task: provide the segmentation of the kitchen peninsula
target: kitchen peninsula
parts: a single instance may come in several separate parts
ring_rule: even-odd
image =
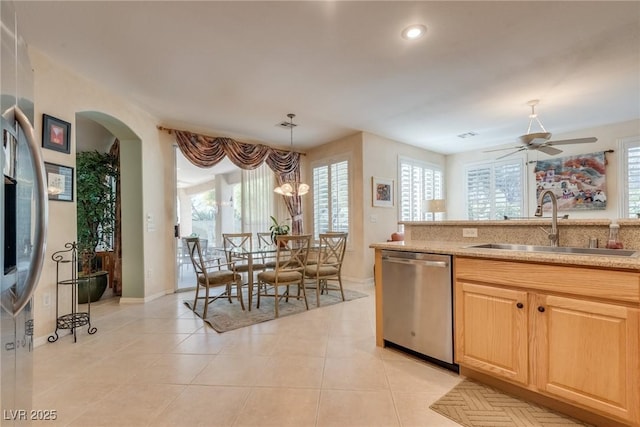
[[[551,224],[548,220],[508,220],[504,221],[456,221],[405,223],[405,241],[371,244],[376,251],[376,339],[378,345],[384,346],[383,317],[394,313],[384,313],[383,282],[382,250],[453,255],[453,274],[454,356],[462,374],[598,425],[640,425],[640,362],[638,349],[640,340],[640,220],[619,220],[620,234],[628,256],[609,251],[593,254],[581,254],[546,251],[498,249],[471,247],[489,243],[548,246],[544,230]],[[608,235],[610,220],[558,220],[560,246],[586,248],[590,238],[597,238],[602,247]]]

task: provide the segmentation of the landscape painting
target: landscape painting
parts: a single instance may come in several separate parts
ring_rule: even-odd
[[[535,168],[536,190],[537,198],[543,190],[552,190],[556,197],[559,211],[604,210],[607,206],[606,183],[606,161],[604,152],[599,152],[538,161]],[[550,202],[544,202],[544,210],[550,209]]]

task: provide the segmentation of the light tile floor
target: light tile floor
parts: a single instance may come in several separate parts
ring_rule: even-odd
[[[350,288],[366,292],[368,297],[318,309],[221,334],[208,327],[181,302],[193,292],[169,295],[145,304],[123,305],[112,299],[92,305],[92,324],[99,329],[95,335],[88,335],[85,327],[80,331],[77,343],[67,334],[58,341],[35,348],[34,391],[34,409],[56,409],[58,420],[35,423],[44,425],[95,426],[397,426],[443,427],[459,425],[430,410],[428,406],[461,381],[456,374],[407,356],[396,351],[375,346],[375,319],[373,285],[346,284]]]

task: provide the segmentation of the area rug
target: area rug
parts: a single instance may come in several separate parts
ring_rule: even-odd
[[[464,380],[455,387],[448,393],[430,406],[431,409],[466,427],[486,427],[541,426],[545,427],[576,426],[591,426],[547,408],[520,399],[479,383],[469,380]]]
[[[221,333],[275,319],[274,297],[261,299],[261,305],[259,309],[255,308],[256,298],[254,296],[252,311],[242,311],[239,303],[235,298],[230,305],[228,299],[221,298],[209,304],[207,318],[202,320],[217,331]],[[279,304],[279,313],[280,317],[296,314],[306,311],[304,301],[290,298],[287,303],[283,298]],[[321,307],[332,305],[343,302],[339,292],[333,291],[327,294],[320,294]],[[367,294],[344,288],[345,301],[366,297]],[[307,297],[310,310],[317,308],[315,290],[307,290]],[[203,301],[199,300],[195,311],[201,318],[204,306]],[[182,301],[188,308],[193,309],[193,299]],[[246,293],[244,296],[245,306],[249,305]]]

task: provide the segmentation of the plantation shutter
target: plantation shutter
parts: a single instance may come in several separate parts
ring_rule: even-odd
[[[343,232],[349,232],[349,182],[348,161],[344,160],[327,164],[315,166],[313,172],[314,238],[318,239],[320,234],[330,231]]]
[[[442,198],[443,194],[443,183],[442,172],[434,166],[408,159],[400,159],[398,192],[400,197],[399,206],[399,213],[401,221],[416,221],[428,219],[432,219],[433,213],[423,213],[422,211],[424,200]]]
[[[635,217],[637,213],[640,213],[640,138],[637,138],[635,141],[625,144],[624,149],[625,162],[623,163],[626,167],[625,179],[626,183],[626,190],[624,196],[625,199],[623,217]]]
[[[348,161],[331,164],[331,182],[332,186],[331,197],[331,210],[332,225],[329,231],[344,232],[349,232],[349,197],[348,186],[349,182],[348,169]]]
[[[468,219],[477,220],[502,219],[506,216],[522,216],[524,211],[524,183],[522,162],[520,160],[513,162],[505,162],[493,164],[484,164],[467,167],[466,174],[467,209]]]

